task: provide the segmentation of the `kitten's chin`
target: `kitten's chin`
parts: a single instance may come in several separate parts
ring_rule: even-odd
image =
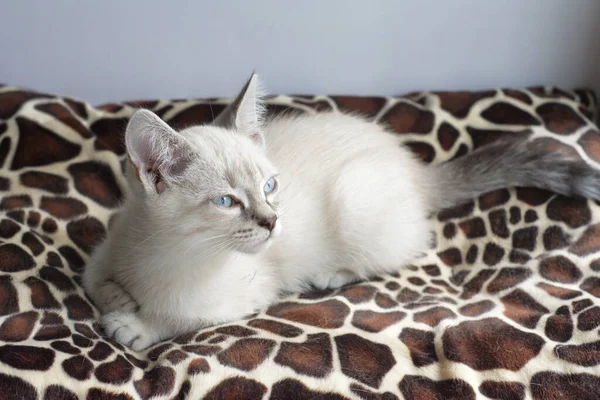
[[[261,242],[255,243],[243,243],[236,246],[238,251],[242,253],[249,254],[257,254],[265,250],[270,246],[272,241],[270,237],[265,240]]]

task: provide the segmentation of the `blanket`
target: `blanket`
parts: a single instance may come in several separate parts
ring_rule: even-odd
[[[508,188],[488,193],[462,206],[447,210],[434,217],[435,244],[425,255],[391,274],[333,291],[318,291],[293,295],[249,318],[193,332],[159,343],[144,352],[133,352],[105,336],[97,322],[100,314],[82,289],[80,275],[92,250],[107,232],[123,198],[125,156],[123,131],[135,108],[150,108],[176,129],[210,121],[228,104],[226,99],[195,99],[114,103],[95,106],[74,98],[46,94],[11,86],[0,86],[0,399],[9,399],[281,399],[502,399],[600,399],[600,207],[597,201],[566,197],[531,188]],[[546,143],[548,150],[559,148],[600,169],[600,134],[596,124],[596,99],[591,91],[537,87],[473,92],[422,92],[393,97],[321,96],[273,96],[268,99],[269,113],[351,110],[386,125],[426,163],[437,163],[461,156],[500,137],[530,135]]]

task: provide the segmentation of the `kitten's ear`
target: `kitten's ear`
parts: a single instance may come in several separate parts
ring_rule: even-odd
[[[213,123],[215,125],[230,129],[234,129],[250,137],[256,143],[261,146],[265,145],[262,130],[262,124],[265,112],[265,106],[262,97],[264,96],[258,75],[253,73],[241,91],[233,102],[217,117]]]
[[[126,129],[125,140],[128,154],[138,179],[147,191],[154,191],[161,194],[169,183],[179,180],[190,163],[192,151],[187,140],[175,131],[151,111],[142,109],[135,112],[131,118]]]

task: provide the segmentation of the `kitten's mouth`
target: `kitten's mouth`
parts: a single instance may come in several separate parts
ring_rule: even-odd
[[[255,254],[260,252],[266,249],[269,245],[271,241],[273,234],[269,234],[264,236],[258,236],[249,240],[239,241],[236,246],[238,250],[243,253],[251,254]]]
[[[262,230],[256,231],[244,230],[236,232],[233,236],[237,243],[235,244],[237,250],[243,253],[252,254],[258,253],[268,248],[274,238],[278,236],[281,230],[281,226],[277,226],[272,230]]]

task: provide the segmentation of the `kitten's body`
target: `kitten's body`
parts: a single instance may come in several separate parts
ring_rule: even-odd
[[[502,142],[440,167],[429,167],[416,160],[406,148],[400,146],[398,138],[377,125],[355,116],[333,113],[281,117],[260,125],[259,104],[252,101],[256,84],[251,80],[233,105],[216,122],[223,127],[202,126],[175,133],[148,112],[138,112],[127,129],[128,147],[133,167],[128,174],[131,190],[124,208],[105,242],[96,250],[84,273],[84,285],[104,314],[103,323],[109,334],[138,351],[160,340],[201,327],[241,318],[274,302],[281,291],[300,291],[310,286],[336,288],[352,281],[396,270],[427,249],[429,234],[428,214],[491,190],[512,185],[538,186],[566,194],[582,194],[598,198],[600,187],[597,173],[585,165],[564,159],[526,142]],[[204,203],[207,199],[233,192],[244,207],[223,210]],[[261,191],[266,180],[279,171],[277,194]],[[280,216],[274,227],[266,228],[264,222],[276,214]]]
[[[426,249],[430,232],[426,217],[427,206],[424,183],[424,168],[407,149],[401,147],[398,137],[384,131],[378,126],[357,117],[336,113],[319,114],[277,119],[265,125],[264,131],[269,158],[277,165],[281,174],[279,199],[283,229],[281,235],[263,255],[270,262],[276,265],[285,290],[294,291],[306,289],[307,285],[312,284],[320,288],[342,286],[345,271],[350,270],[362,279],[383,272],[396,270]]]

